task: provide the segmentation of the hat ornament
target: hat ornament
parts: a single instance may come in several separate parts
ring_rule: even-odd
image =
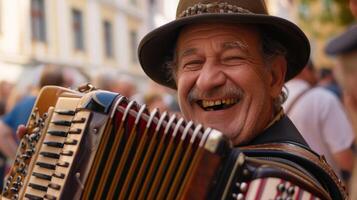
[[[178,15],[178,19],[179,18],[187,17],[199,14],[208,13],[231,13],[250,14],[255,14],[250,11],[241,7],[229,4],[226,2],[221,2],[219,3],[215,2],[213,3],[204,4],[200,3],[196,4],[193,6],[189,7]]]

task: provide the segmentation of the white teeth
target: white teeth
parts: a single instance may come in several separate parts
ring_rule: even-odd
[[[238,101],[238,99],[232,98],[226,98],[228,99],[216,100],[202,100],[202,107],[205,108],[217,105],[226,104],[228,105],[237,103]]]

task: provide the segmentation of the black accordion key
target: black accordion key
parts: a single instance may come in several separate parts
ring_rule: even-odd
[[[35,195],[29,194],[25,194],[25,197],[31,200],[43,200],[43,198]]]
[[[58,131],[50,130],[46,132],[49,134],[55,136],[63,137],[67,137],[68,133],[69,132],[62,131]]]
[[[71,121],[63,120],[60,120],[56,121],[52,121],[53,124],[60,126],[69,126],[67,127],[71,126],[72,122]]]
[[[72,110],[64,110],[60,111],[55,111],[55,113],[62,115],[73,116],[77,113],[76,112]]]
[[[40,152],[40,156],[41,155],[45,157],[57,159],[61,158],[60,157],[60,155],[56,153],[48,152]]]
[[[47,189],[49,189],[45,186],[40,185],[32,183],[28,183],[30,184],[28,186],[34,189],[42,191],[47,192]]]
[[[33,171],[32,175],[38,178],[50,181],[52,177],[48,175],[40,173],[34,172]]]
[[[59,148],[63,148],[64,146],[64,144],[62,143],[56,142],[48,141],[43,143],[51,147]]]
[[[38,162],[35,164],[43,168],[55,170],[56,169],[56,165],[51,164],[42,162]]]

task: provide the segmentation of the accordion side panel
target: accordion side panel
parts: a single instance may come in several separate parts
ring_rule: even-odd
[[[101,159],[98,159],[99,156],[99,158],[103,157],[103,156],[105,149],[105,145],[102,145],[102,143],[106,143],[106,142],[110,141],[110,139],[111,133],[113,129],[114,123],[111,119],[103,132],[100,143],[98,146],[97,152],[95,155],[94,160],[90,169],[87,180],[85,183],[83,191],[82,198],[80,199],[89,199],[91,188],[94,183],[95,178],[101,163]]]
[[[97,152],[95,156],[93,166],[92,164],[91,170],[89,174],[89,177],[85,185],[83,194],[81,199],[94,199],[94,196],[100,194],[98,190],[103,189],[104,185],[99,185],[101,179],[107,178],[103,176],[104,170],[107,169],[107,174],[110,172],[107,168],[111,167],[109,163],[113,162],[113,157],[108,157],[110,153],[112,146],[115,145],[114,142],[123,137],[123,131],[122,131],[124,123],[122,120],[123,113],[114,111],[114,115],[112,120],[111,118],[111,123],[108,123],[107,127],[103,134],[102,138],[99,144]],[[115,103],[120,103],[121,99],[120,99]],[[107,159],[101,159],[105,157]]]

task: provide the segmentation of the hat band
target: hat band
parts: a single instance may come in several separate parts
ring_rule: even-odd
[[[250,14],[254,14],[254,13],[248,10],[241,7],[229,4],[227,2],[223,2],[219,3],[215,2],[215,3],[204,4],[200,3],[194,5],[190,7],[189,7],[178,15],[178,18],[181,18],[195,15],[207,13],[231,13]]]

